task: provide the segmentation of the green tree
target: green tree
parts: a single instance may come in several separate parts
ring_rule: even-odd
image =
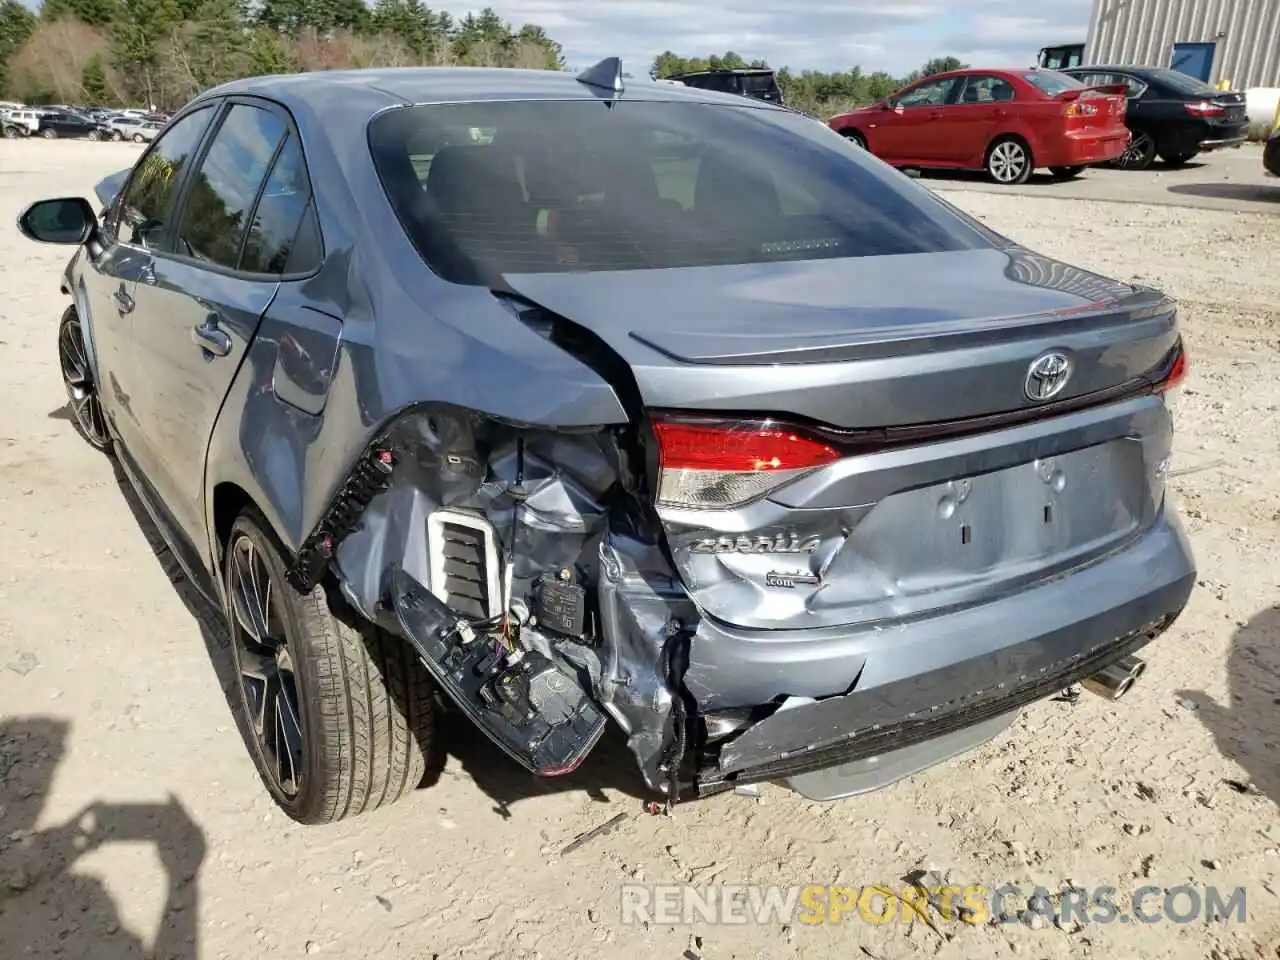
[[[36,16],[17,0],[0,0],[0,92],[7,91],[9,79],[8,75],[10,59],[26,41],[36,26]]]
[[[137,91],[146,97],[148,105],[157,102],[157,92],[155,79],[158,68],[161,42],[182,19],[177,0],[119,0],[118,13],[111,30],[113,64],[126,76],[133,78]]]
[[[295,65],[278,34],[270,29],[259,27],[252,32],[248,48],[248,68],[250,75],[263,75],[289,73],[294,71]]]
[[[40,12],[41,19],[50,22],[69,16],[92,26],[104,26],[110,24],[117,12],[116,3],[112,0],[44,0]]]
[[[81,77],[81,83],[87,104],[93,106],[99,106],[107,104],[111,98],[108,90],[105,67],[101,56],[95,53],[86,63],[82,70]]]

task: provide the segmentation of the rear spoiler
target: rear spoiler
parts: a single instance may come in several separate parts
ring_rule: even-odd
[[[1122,83],[1101,84],[1065,90],[1056,95],[1053,99],[1065,102],[1075,101],[1085,94],[1094,92],[1106,95],[1115,95],[1127,98],[1128,92],[1127,84]]]

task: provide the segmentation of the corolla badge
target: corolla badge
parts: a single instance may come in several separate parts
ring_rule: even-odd
[[[1024,382],[1024,391],[1027,398],[1033,401],[1046,401],[1060,394],[1066,386],[1072,374],[1072,361],[1063,353],[1051,352],[1042,355],[1031,363]]]
[[[780,533],[773,536],[726,536],[700,539],[692,542],[689,549],[692,554],[809,554],[815,552],[820,544],[820,537],[816,535],[804,537],[794,533]]]

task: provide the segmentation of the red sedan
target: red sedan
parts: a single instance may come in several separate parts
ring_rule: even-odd
[[[1003,184],[1025,183],[1035,168],[1048,167],[1057,177],[1075,177],[1088,165],[1110,161],[1124,153],[1130,134],[1125,124],[1126,100],[1123,86],[1090,87],[1059,71],[1036,69],[1006,70],[968,69],[935,75],[916,82],[879,103],[832,117],[828,126],[885,161],[899,167],[986,170],[992,179]]]

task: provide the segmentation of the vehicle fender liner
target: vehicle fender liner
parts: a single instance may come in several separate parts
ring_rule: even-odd
[[[379,437],[363,453],[346,481],[331,501],[317,526],[303,543],[287,573],[289,583],[299,592],[307,593],[324,577],[336,547],[356,526],[372,499],[389,487],[395,464],[395,454],[388,444],[388,437]]]
[[[547,777],[567,773],[584,760],[612,715],[624,728],[647,785],[674,800],[688,736],[680,676],[698,615],[669,561],[653,510],[643,499],[634,428],[611,425],[566,431],[516,424],[437,403],[404,410],[370,445],[306,542],[292,570],[295,588],[328,577],[356,613],[412,644],[439,686],[484,733],[530,772]]]

